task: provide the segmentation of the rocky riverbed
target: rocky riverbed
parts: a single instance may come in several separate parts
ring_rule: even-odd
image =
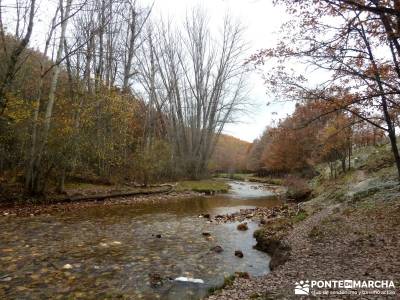
[[[86,202],[8,207],[2,210],[0,222],[0,298],[11,299],[61,298],[91,299],[124,297],[130,299],[199,299],[207,294],[208,290],[223,284],[225,278],[239,272],[240,277],[260,276],[268,272],[269,255],[252,248],[255,243],[253,235],[259,224],[247,219],[247,230],[238,230],[239,221],[229,222],[219,222],[214,218],[219,215],[229,215],[240,210],[246,212],[257,207],[276,207],[280,201],[271,192],[252,188],[254,184],[232,184],[231,194],[207,196],[192,193],[131,197],[95,202]],[[175,281],[176,278],[193,278],[187,281]],[[246,190],[251,190],[251,195],[246,198]]]

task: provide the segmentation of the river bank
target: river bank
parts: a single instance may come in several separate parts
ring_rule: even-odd
[[[299,205],[300,213],[296,216],[281,216],[264,224],[256,233],[259,247],[272,255],[270,266],[273,271],[263,277],[238,278],[207,299],[296,299],[300,296],[294,294],[295,282],[313,280],[394,280],[395,289],[389,289],[385,299],[396,299],[400,294],[400,258],[398,254],[400,239],[400,193],[395,171],[392,166],[375,172],[368,172],[362,169],[355,170],[333,181],[320,182],[315,186],[314,198]],[[382,299],[382,295],[366,294],[361,299]]]
[[[179,192],[173,192],[166,194],[140,195],[132,197],[121,197],[109,199],[102,201],[81,201],[62,203],[24,203],[20,204],[16,203],[11,203],[0,205],[0,217],[23,217],[30,216],[47,215],[72,212],[76,210],[97,207],[111,207],[117,205],[126,205],[126,206],[144,203],[150,203],[155,205],[163,202],[172,201],[177,201],[194,197],[203,196],[199,193],[190,191],[183,191]]]
[[[44,197],[31,197],[24,195],[22,191],[12,196],[9,193],[1,198],[0,205],[0,216],[29,216],[72,211],[73,210],[96,206],[110,206],[116,204],[124,204],[151,203],[155,204],[165,201],[174,201],[205,195],[209,195],[228,192],[229,186],[226,182],[219,180],[200,180],[198,181],[184,181],[166,184],[145,187],[126,185],[108,185],[81,183],[75,183],[67,184],[65,192],[61,194],[54,192],[50,192]]]
[[[149,300],[154,291],[166,299],[177,299],[185,293],[194,293],[199,297],[204,297],[208,289],[214,293],[208,299],[285,299],[298,298],[294,293],[294,283],[300,280],[318,279],[322,280],[339,279],[369,280],[374,279],[395,280],[398,294],[400,262],[397,254],[400,237],[400,215],[399,190],[392,167],[371,175],[363,170],[355,170],[334,182],[326,181],[314,186],[314,199],[299,204],[291,202],[283,203],[263,193],[270,189],[270,185],[245,183],[232,181],[233,189],[226,195],[208,195],[193,191],[187,182],[183,188],[165,194],[136,196],[85,202],[14,206],[13,210],[2,210],[4,244],[9,246],[0,250],[0,259],[14,259],[17,251],[21,263],[25,254],[19,253],[23,248],[15,249],[16,238],[31,247],[38,242],[29,240],[38,236],[20,236],[27,234],[22,223],[28,222],[44,231],[41,235],[44,239],[54,234],[45,230],[50,224],[62,224],[61,235],[73,232],[72,225],[84,230],[84,241],[79,238],[66,248],[62,248],[69,260],[49,256],[47,247],[37,245],[33,248],[41,260],[37,263],[48,269],[48,261],[56,261],[56,268],[43,274],[37,274],[38,270],[29,270],[34,282],[18,279],[22,287],[28,286],[27,290],[16,292],[14,286],[0,278],[0,287],[8,286],[15,295],[38,291],[36,286],[38,281],[55,275],[54,280],[48,281],[60,286],[62,295],[83,295],[82,299],[95,299],[98,287],[86,279],[95,275],[90,268],[98,266],[95,261],[85,265],[87,251],[97,254],[89,257],[102,261],[100,268],[104,269],[105,275],[97,274],[101,290],[113,295],[133,296]],[[136,276],[144,293],[133,293],[131,284],[119,276],[121,271],[131,268],[132,254],[139,251],[151,273]],[[172,285],[171,278],[182,275],[207,278],[209,261],[220,266],[212,272],[213,280],[201,288],[195,285]],[[152,259],[164,261],[168,269],[158,269],[153,266],[142,248],[133,248],[128,244],[144,240],[150,245]],[[62,289],[65,273],[70,277],[78,278],[92,287],[90,293],[81,292],[83,287],[75,282],[73,289]],[[102,280],[110,271],[107,265],[114,266],[112,272],[116,278],[115,284],[123,283],[131,289],[112,288]],[[195,260],[182,248],[175,248],[181,244],[189,245],[196,255]],[[103,236],[93,239],[93,226],[101,226]],[[184,260],[178,269],[171,269],[171,258]],[[159,278],[162,286],[148,288],[153,277]],[[79,194],[93,193],[95,187],[84,186]],[[10,230],[8,222],[14,223],[13,219],[22,225]],[[255,248],[270,254],[265,256],[254,248],[253,231],[257,242]],[[149,222],[149,228],[139,234],[144,222]],[[222,246],[223,253],[213,253],[216,246]],[[63,264],[71,265],[74,270],[63,270]],[[125,235],[131,230],[136,233],[133,238]],[[87,250],[78,255],[74,247]],[[12,276],[12,280],[23,277],[26,273]],[[168,251],[160,256],[160,247],[164,241],[163,251]],[[238,224],[246,224],[244,231],[239,230]],[[3,275],[8,280],[14,269]],[[175,216],[179,217],[186,221],[176,223]],[[131,222],[141,215],[139,224]],[[176,257],[170,256],[174,250],[180,254]],[[196,269],[200,264],[205,268],[200,272]],[[111,186],[100,192],[111,192]],[[270,191],[283,191],[282,186]],[[90,250],[84,247],[90,240]],[[10,295],[6,288],[3,295]],[[142,279],[150,277],[150,283]],[[259,195],[267,196],[264,201]],[[214,287],[223,285],[222,290]],[[66,238],[54,237],[60,241]],[[263,208],[262,203],[270,203]],[[51,247],[59,247],[55,242]]]
[[[41,207],[52,209],[14,216],[9,213],[0,218],[0,298],[9,299],[45,299],[49,298],[98,299],[122,297],[128,299],[200,299],[207,295],[209,290],[221,285],[227,277],[238,272],[244,276],[262,276],[268,272],[269,255],[254,248],[253,232],[259,224],[248,219],[245,230],[238,230],[239,221],[231,222],[217,222],[216,217],[257,208],[271,208],[281,205],[280,201],[271,191],[262,189],[259,184],[230,182],[230,193],[209,195],[190,192],[172,192],[167,195],[138,196],[109,200],[32,206],[32,210]],[[204,284],[177,282],[174,278],[190,277],[203,280]]]

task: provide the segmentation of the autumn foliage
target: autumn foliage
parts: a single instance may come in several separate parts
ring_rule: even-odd
[[[333,178],[339,172],[346,172],[351,166],[351,157],[354,148],[380,143],[385,140],[384,135],[377,133],[376,129],[364,123],[356,122],[353,116],[339,111],[333,114],[324,113],[330,108],[325,106],[325,101],[309,101],[297,105],[293,114],[282,120],[274,127],[269,126],[258,140],[254,141],[247,159],[247,165],[249,169],[263,175],[273,175],[284,176],[288,174],[296,174],[307,177],[315,175],[316,171],[315,167],[319,164],[324,163],[328,164]]]
[[[145,6],[133,1],[85,1],[79,4],[72,0],[57,1],[50,7],[46,19],[47,32],[38,41],[39,50],[31,49],[30,36],[39,19],[35,13],[39,4],[34,0],[19,1],[17,6],[0,6],[0,177],[6,181],[23,185],[28,195],[43,195],[50,188],[63,192],[66,181],[77,180],[142,184],[186,178],[198,179],[209,175],[210,161],[217,144],[225,153],[214,166],[219,169],[243,168],[244,149],[228,138],[216,143],[226,123],[235,121],[237,114],[246,108],[246,68],[243,63],[245,46],[242,26],[227,14],[221,22],[222,30],[218,32],[211,30],[206,12],[198,6],[185,20],[173,26],[151,16],[153,5]],[[235,158],[234,166],[228,162]]]
[[[123,93],[117,88],[109,89],[101,86],[101,97],[89,93],[83,90],[71,98],[66,70],[62,70],[57,91],[57,104],[54,109],[54,115],[46,150],[42,159],[41,170],[43,180],[40,190],[46,189],[46,185],[59,185],[58,179],[63,177],[61,173],[66,173],[70,179],[79,179],[92,180],[103,178],[110,182],[125,180],[150,181],[156,178],[153,169],[167,169],[168,154],[168,146],[161,141],[157,141],[157,136],[161,140],[160,132],[155,132],[156,140],[145,154],[157,163],[158,168],[146,158],[137,159],[141,156],[144,132],[144,119],[148,108],[144,102],[129,94]],[[43,59],[41,53],[28,49],[25,54],[27,58],[16,77],[11,87],[13,92],[8,94],[8,104],[3,115],[0,119],[0,173],[9,181],[22,181],[24,176],[24,168],[29,154],[32,129],[32,118],[35,102],[37,96],[36,79],[40,77],[40,70],[38,62]],[[43,87],[44,95],[49,89],[51,77],[50,73],[44,77]],[[37,126],[42,128],[44,119],[39,118]],[[84,84],[79,79],[75,79],[77,85]],[[4,57],[0,50],[0,61]],[[157,159],[163,160],[162,164]],[[12,44],[12,38],[8,39]]]
[[[265,167],[275,170],[278,165],[284,171],[310,166],[310,161],[340,161],[342,170],[346,169],[346,156],[350,156],[354,143],[370,143],[369,139],[376,140],[386,136],[389,140],[400,179],[400,156],[397,144],[397,129],[399,125],[399,117],[400,39],[398,33],[400,11],[398,1],[383,1],[323,0],[319,1],[307,0],[275,0],[276,4],[284,6],[291,17],[289,21],[283,25],[279,42],[275,47],[263,49],[254,54],[249,61],[256,66],[272,65],[265,75],[267,89],[279,99],[295,101],[300,104],[317,102],[322,110],[318,116],[311,115],[307,123],[322,122],[317,126],[318,132],[310,132],[311,138],[304,130],[304,135],[298,134],[297,144],[290,132],[283,133],[292,125],[298,128],[299,110],[287,120],[281,122],[277,128],[271,131],[273,138],[289,142],[280,149],[275,149],[276,145],[270,145],[269,154],[264,155]],[[303,138],[305,146],[298,146],[299,140],[303,145]],[[284,159],[279,155],[285,151]],[[312,149],[317,146],[318,152]],[[285,147],[293,148],[288,151]]]
[[[246,167],[248,153],[251,143],[244,141],[234,137],[227,135],[223,134],[219,136],[216,146],[215,151],[210,162],[209,167],[210,171],[217,172],[231,173],[240,172],[246,171],[247,165]]]

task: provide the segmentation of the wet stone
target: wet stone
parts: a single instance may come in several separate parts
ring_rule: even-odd
[[[216,253],[220,253],[224,251],[222,247],[218,245],[216,246],[215,246],[210,249],[211,251]]]
[[[248,227],[247,222],[243,222],[245,223],[240,223],[237,227],[238,230],[240,231],[244,231],[248,230]]]
[[[243,252],[240,250],[235,250],[234,254],[236,257],[243,258],[244,256]]]
[[[159,287],[163,285],[163,280],[160,274],[156,273],[153,273],[149,274],[149,282],[151,287],[155,288]]]

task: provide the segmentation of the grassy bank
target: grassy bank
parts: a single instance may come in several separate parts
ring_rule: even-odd
[[[175,191],[179,192],[190,191],[209,194],[220,193],[227,193],[229,190],[229,184],[223,181],[214,180],[208,179],[210,180],[185,181],[182,181],[178,182],[175,188]]]
[[[171,183],[174,187],[174,192],[186,192],[190,191],[209,194],[220,193],[224,193],[228,192],[229,188],[229,184],[228,184],[222,180],[205,179],[205,180],[179,181],[176,183]],[[77,184],[68,184],[65,188],[71,192],[72,190],[79,191],[93,191],[97,190],[100,191],[115,190],[119,190],[123,191],[132,189],[132,187],[126,186],[114,186],[98,185],[82,183]],[[148,187],[149,190],[152,187]],[[140,189],[146,189],[145,187]]]

